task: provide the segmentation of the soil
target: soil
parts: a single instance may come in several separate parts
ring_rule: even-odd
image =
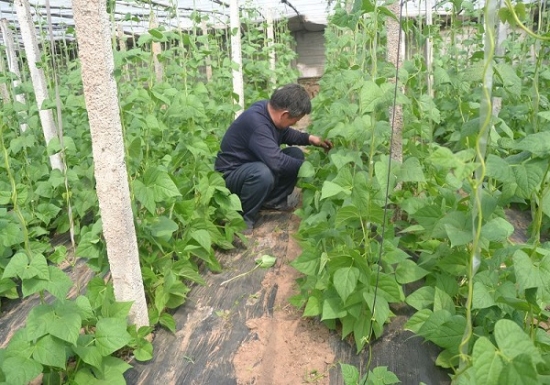
[[[252,339],[241,345],[233,359],[236,374],[237,384],[275,385],[308,383],[323,384],[329,384],[329,369],[334,367],[335,357],[334,353],[328,344],[330,334],[327,328],[315,320],[301,318],[301,312],[289,304],[289,298],[296,293],[295,281],[298,277],[297,271],[288,266],[288,260],[284,260],[279,263],[278,269],[267,273],[262,283],[263,288],[277,287],[277,295],[274,303],[272,316],[264,316],[247,320],[246,325],[253,335]],[[286,256],[291,258],[298,255],[299,249],[295,241],[291,237]],[[297,227],[296,222],[292,222],[293,227]]]

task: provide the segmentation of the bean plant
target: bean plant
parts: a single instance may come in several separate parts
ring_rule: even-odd
[[[115,69],[126,152],[126,157],[141,265],[151,327],[137,328],[126,323],[130,304],[115,302],[108,274],[109,269],[96,196],[90,133],[79,68],[72,42],[61,42],[58,50],[49,49],[43,52],[43,63],[52,93],[45,106],[61,109],[63,136],[46,147],[40,135],[38,115],[27,78],[15,92],[26,93],[27,104],[3,101],[0,111],[0,232],[0,300],[12,300],[38,293],[41,303],[31,311],[25,324],[0,352],[0,383],[25,384],[42,373],[43,383],[124,383],[123,373],[130,367],[126,361],[129,354],[139,361],[152,358],[152,345],[146,338],[155,327],[163,327],[175,333],[176,324],[170,312],[185,302],[191,286],[206,283],[201,272],[222,270],[215,251],[233,248],[235,239],[246,226],[241,216],[239,198],[228,191],[221,175],[213,170],[213,162],[219,146],[219,139],[234,117],[238,107],[234,105],[231,84],[232,69],[226,30],[213,28],[208,17],[195,12],[191,16],[195,27],[188,31],[173,30],[161,25],[124,44],[114,39]],[[250,14],[244,21],[245,61],[245,81],[247,98],[267,97],[275,85],[266,82],[273,75],[266,66],[253,66],[268,57],[264,23],[257,23]],[[295,81],[295,72],[286,70],[294,55],[287,44],[291,38],[283,21],[277,25],[274,49],[279,59],[276,69],[280,82]],[[84,259],[96,276],[84,287],[77,286],[78,295],[68,298],[68,291],[75,283],[57,266],[61,263],[74,264],[78,258]],[[47,155],[62,150],[68,167],[66,173],[48,170]],[[76,240],[76,248],[50,244],[51,237],[68,232],[72,226]],[[163,49],[157,58],[164,68],[160,82],[153,70],[152,43],[160,43]],[[204,72],[207,57],[212,68],[212,78],[208,80]],[[22,135],[17,128],[22,119],[30,128]],[[3,73],[0,82],[11,85],[11,73]],[[204,21],[210,33],[203,35],[200,27]],[[74,37],[75,31],[68,27],[65,36]],[[54,92],[56,80],[59,85],[59,99]],[[68,201],[73,209],[69,218]]]
[[[501,57],[487,56],[483,49],[494,49],[489,23],[472,25],[462,44],[448,44],[458,38],[457,27],[452,25],[450,37],[408,26],[407,33],[432,33],[437,47],[434,62],[434,97],[428,96],[426,84],[427,67],[422,55],[413,53],[401,66],[396,79],[405,91],[395,93],[391,81],[397,70],[384,61],[384,18],[392,17],[384,6],[364,1],[352,12],[337,8],[326,30],[327,66],[314,102],[312,130],[333,140],[337,146],[328,154],[312,153],[300,171],[303,205],[298,212],[302,219],[298,235],[303,252],[292,264],[304,276],[299,279],[300,293],[291,301],[302,308],[304,316],[319,317],[329,328],[339,330],[343,339],[350,338],[359,352],[383,333],[384,324],[392,320],[394,305],[404,302],[417,311],[404,327],[441,348],[435,364],[447,369],[455,384],[485,384],[548,383],[550,372],[550,343],[546,330],[548,319],[548,245],[544,236],[548,220],[548,99],[539,91],[548,86],[547,61],[543,54],[548,48],[548,13],[543,7],[536,33],[522,29],[530,13],[525,4],[507,5],[498,11],[498,19],[512,29],[505,42],[506,54]],[[390,122],[387,111],[395,103],[404,106],[403,148],[404,158],[402,165],[389,160]],[[527,210],[533,218],[526,241],[511,242],[514,227],[507,215],[508,209]],[[485,20],[485,10],[461,1],[465,15]],[[502,99],[500,112],[482,108],[484,102],[491,106],[493,96]],[[459,12],[459,4],[453,3],[453,20],[467,20]],[[486,82],[489,63],[493,69],[492,84]],[[479,151],[479,143],[483,137],[486,152]],[[540,47],[532,57],[530,46]]]

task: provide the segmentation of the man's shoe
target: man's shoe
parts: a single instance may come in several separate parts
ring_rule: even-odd
[[[287,203],[282,203],[284,204],[272,205],[268,204],[264,204],[261,209],[264,210],[273,211],[288,212],[292,212],[296,210],[297,206],[298,205],[290,205]]]

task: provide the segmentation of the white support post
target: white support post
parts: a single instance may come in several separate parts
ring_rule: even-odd
[[[163,67],[158,58],[158,57],[162,52],[161,44],[159,42],[153,41],[151,47],[151,54],[153,58],[153,63],[155,72],[155,76],[157,83],[161,82],[163,78]],[[150,29],[154,29],[158,27],[158,24],[156,20],[155,14],[151,11],[150,22]]]
[[[400,35],[403,36],[399,22],[390,17],[386,18],[387,42],[387,60],[394,65],[396,69],[400,67],[400,65],[403,61],[404,43],[403,39],[400,40]],[[402,129],[403,131],[403,107],[397,104],[389,109],[390,122],[393,130],[393,140],[391,144],[392,152],[392,159],[399,163],[403,163]],[[388,6],[388,9],[394,13],[398,19],[401,12],[401,4],[399,1]],[[399,184],[396,188],[400,188]]]
[[[12,81],[12,88],[14,95],[15,101],[26,105],[26,99],[24,93],[18,93],[17,90],[21,83],[21,74],[18,61],[14,43],[13,34],[9,26],[7,19],[3,18],[0,22],[0,27],[2,31],[4,43],[6,47],[6,53],[9,71],[17,77]],[[20,123],[20,132],[25,132],[29,126],[26,123]]]
[[[119,51],[124,53],[127,49],[127,40],[124,31],[123,27],[121,24],[117,24],[116,30],[118,43]]]
[[[96,184],[96,188],[103,225],[103,234],[105,239],[115,294],[117,301],[131,301],[130,320],[139,327],[148,325],[148,315],[140,266],[138,248],[130,197],[123,136],[119,108],[117,86],[113,75],[114,67],[113,49],[110,38],[109,20],[105,0],[72,0],[81,65],[83,88],[89,120],[92,142]]]
[[[504,42],[509,32],[508,24],[502,22],[499,18],[497,32],[495,40],[495,54],[497,63],[502,61],[502,57],[505,53],[504,48]],[[492,112],[493,116],[498,117],[502,106],[502,98],[500,97],[493,96],[492,101]],[[501,9],[502,5],[502,1],[499,0],[498,4],[497,9]]]
[[[275,45],[274,22],[274,12],[272,8],[268,8],[266,11],[267,33],[267,43],[269,58],[269,66],[271,73],[271,84],[275,89],[276,83],[276,58]]]
[[[49,144],[51,140],[58,137],[58,134],[54,119],[53,113],[51,109],[43,109],[42,104],[49,97],[43,70],[36,65],[41,61],[41,57],[37,42],[35,26],[30,11],[28,0],[15,0],[14,4],[19,22],[21,36],[24,44],[27,61],[33,85],[39,115],[46,144]],[[50,162],[52,169],[57,169],[63,171],[65,167],[60,152],[50,156]]]
[[[7,103],[11,102],[11,97],[9,93],[9,91],[6,84],[1,82],[0,87],[0,96],[2,99],[2,103]],[[4,58],[0,56],[0,71],[1,73],[5,73],[6,71],[5,67]]]
[[[212,78],[212,61],[211,56],[209,53],[205,58],[205,64],[206,78],[208,82],[210,82]],[[210,48],[209,46],[208,35],[208,30],[207,26],[206,21],[202,20],[201,23],[201,28],[202,32],[205,42],[205,48],[208,52]]]
[[[232,61],[236,68],[233,68],[233,93],[239,96],[237,102],[241,109],[236,113],[236,117],[240,115],[244,109],[244,87],[242,63],[241,40],[241,29],[239,11],[238,0],[230,0],[230,9],[231,47]]]
[[[426,25],[430,32],[426,41],[426,63],[427,71],[428,75],[427,82],[428,95],[432,98],[434,97],[433,84],[434,80],[433,73],[433,41],[431,33],[431,29],[433,25],[433,0],[425,0]]]

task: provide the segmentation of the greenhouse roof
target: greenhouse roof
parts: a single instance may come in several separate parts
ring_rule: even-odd
[[[225,26],[229,24],[229,0],[117,0],[112,14],[114,21],[122,27],[126,33],[134,33],[139,34],[148,30],[150,17],[152,13],[156,16],[158,23],[169,28],[189,28],[193,25],[191,17],[194,12],[207,17],[208,23],[213,26]],[[259,19],[265,19],[269,11],[275,19],[298,17],[301,23],[306,23],[310,25],[326,25],[329,6],[327,1],[311,0],[281,0],[277,1],[269,0],[238,0],[241,10],[248,9],[252,11],[250,16]],[[47,22],[49,13],[56,37],[63,36],[68,27],[74,26],[71,0],[28,0],[35,21]],[[11,24],[18,25],[17,16],[13,4],[13,0],[0,0],[0,18],[6,18]]]
[[[157,22],[169,29],[175,28],[188,29],[194,26],[191,17],[194,12],[207,18],[207,23],[213,27],[226,27],[229,23],[229,0],[114,0],[114,9],[111,13],[114,22],[118,25],[128,34],[141,34],[150,29],[149,24],[151,14],[155,15]],[[333,5],[336,1],[332,0],[238,0],[241,10],[250,10],[249,17],[264,21],[269,13],[276,19],[288,18],[290,30],[295,30],[299,29],[317,31],[322,30],[327,21],[327,17]],[[50,17],[55,38],[63,38],[73,25],[72,0],[28,0],[35,22],[41,21],[45,25]],[[433,0],[405,0],[403,11],[404,17],[414,17],[425,14],[425,1],[431,1],[433,13],[444,14],[449,12],[448,2]],[[15,0],[0,0],[0,19],[7,19],[10,24],[17,26],[17,16],[13,4]]]

